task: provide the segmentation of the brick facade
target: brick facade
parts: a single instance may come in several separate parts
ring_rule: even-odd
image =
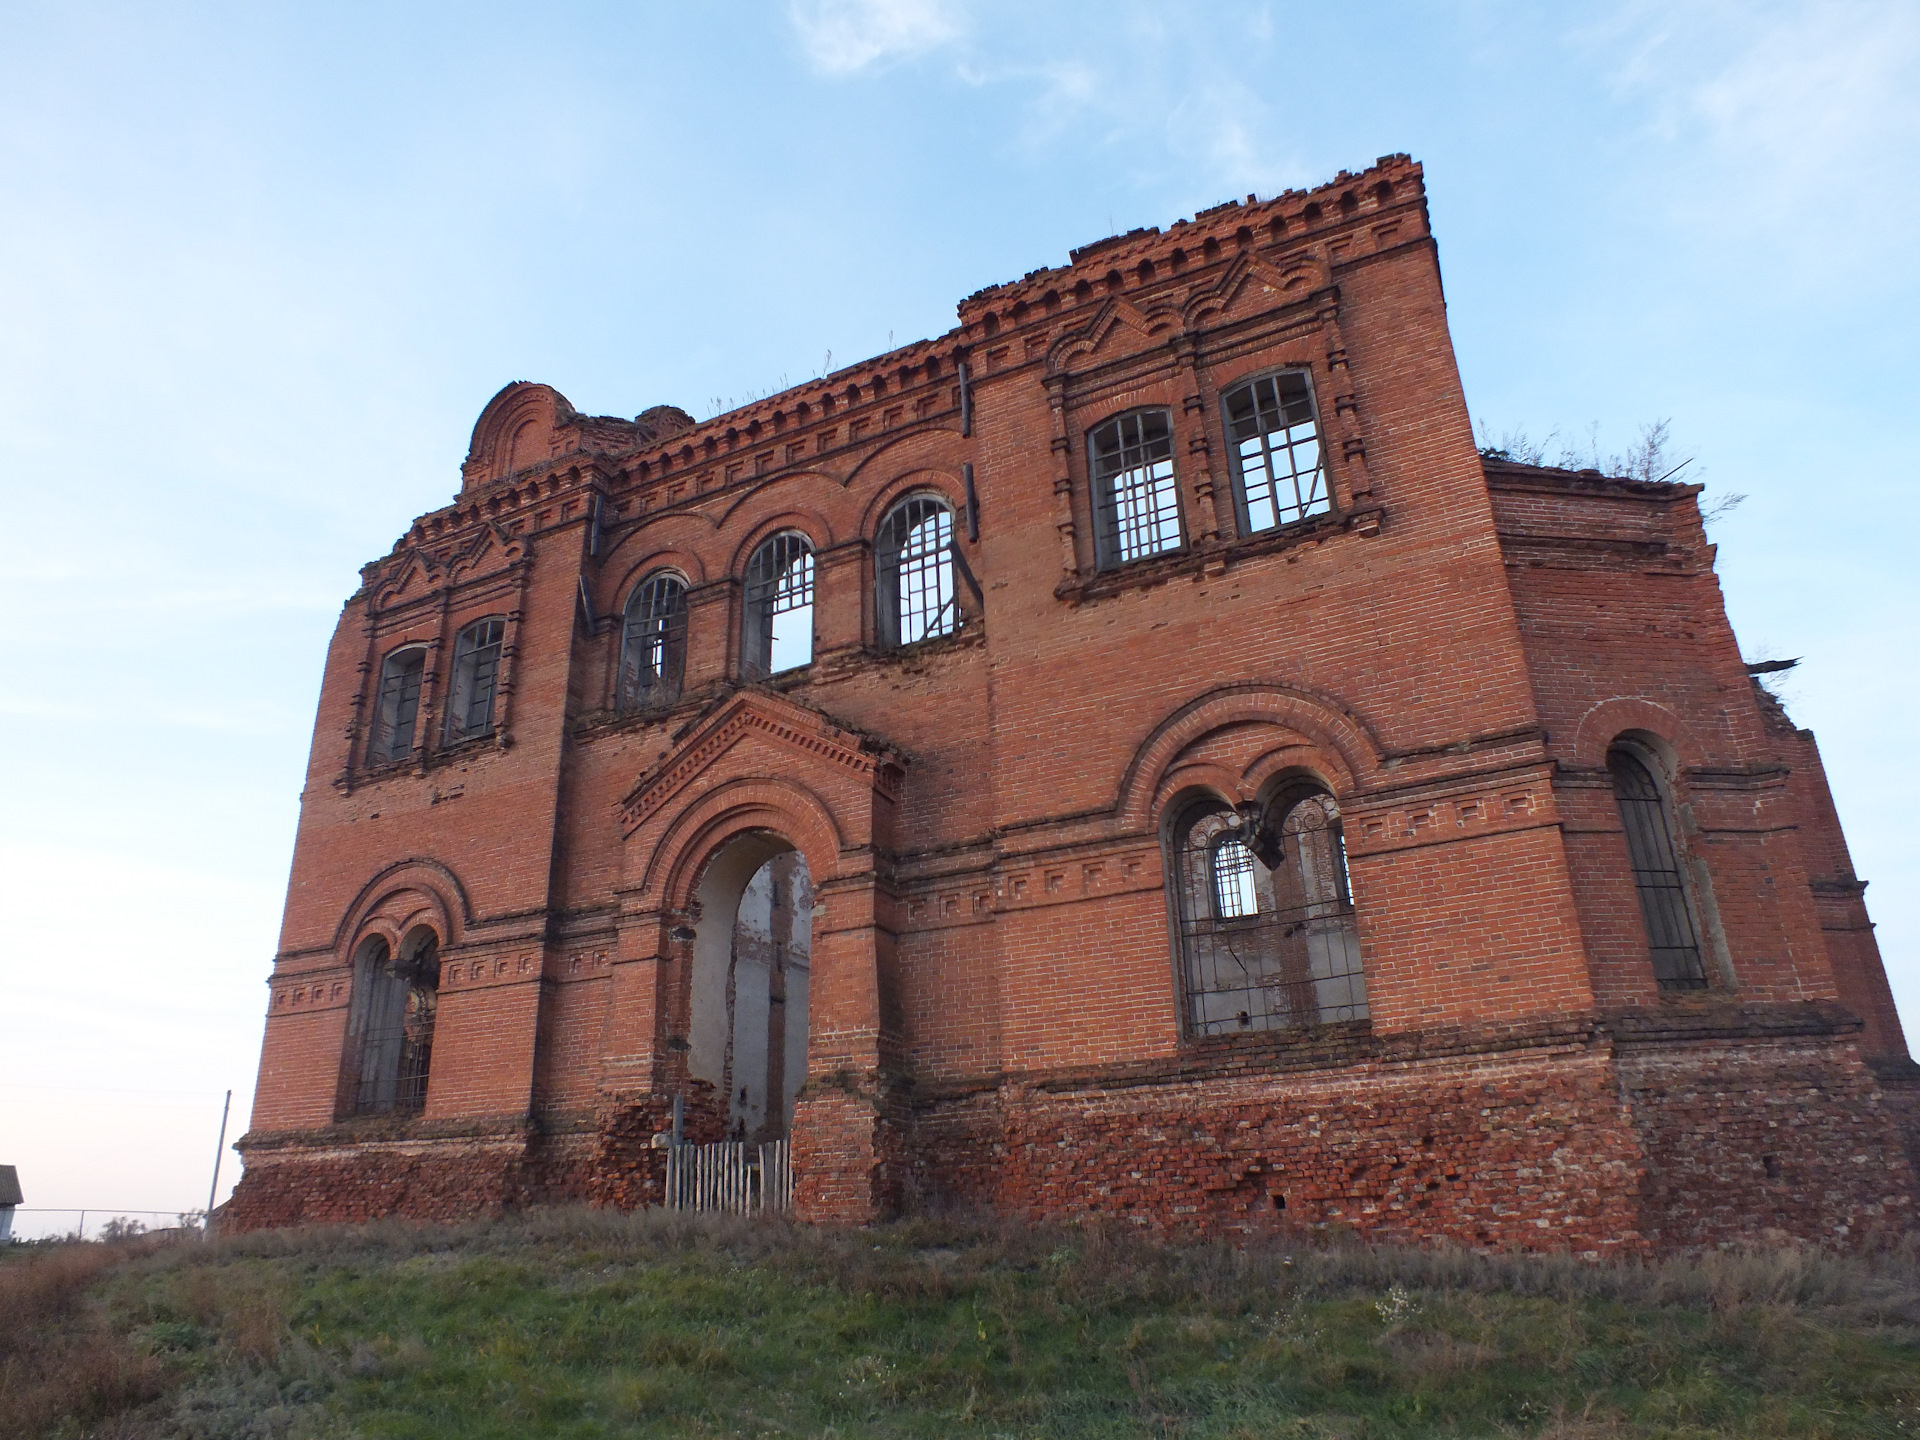
[[[1860,1244],[1910,1226],[1920,1094],[1815,747],[1743,669],[1691,487],[1529,467],[1479,455],[1450,346],[1420,166],[1391,156],[1360,176],[1113,239],[962,302],[955,330],[700,424],[666,406],[627,420],[579,415],[548,386],[512,384],[481,414],[454,503],[417,520],[348,602],[328,655],[235,1224],[475,1213],[556,1198],[631,1206],[660,1197],[665,1132],[716,1140],[744,1122],[791,1132],[800,1212],[842,1222],[943,1205],[1049,1217],[1101,1211],[1172,1229],[1342,1225],[1366,1233],[1587,1252],[1673,1248],[1768,1232]],[[424,1108],[361,1115],[375,1056],[366,962],[427,932],[439,943]],[[1264,526],[1237,485],[1243,386],[1276,375],[1306,378],[1326,498]],[[1700,977],[1692,990],[1659,985],[1609,754],[1624,745],[1655,774]],[[952,534],[948,633],[893,647],[887,517],[912,496],[945,502]],[[804,1008],[805,1078],[789,1107],[732,1093],[735,980],[784,973],[783,1005]],[[1156,552],[1114,563],[1098,428],[1123,414],[1162,417]],[[812,663],[761,678],[745,632],[768,621],[747,571],[761,543],[784,532],[810,545]],[[810,955],[740,967],[735,914],[747,877],[774,855],[811,884]],[[1263,856],[1245,892],[1196,921],[1175,827],[1199,805]],[[631,597],[660,575],[683,587],[684,611],[657,633],[661,685],[633,703]],[[1310,790],[1328,795],[1346,857],[1336,881],[1266,819]],[[1247,982],[1248,1008],[1216,1034],[1194,976],[1290,946],[1292,971]],[[488,724],[459,733],[476,691],[467,626],[500,621]],[[1323,1011],[1333,954],[1359,957],[1354,1004]],[[1331,888],[1274,920],[1281,866]],[[785,1037],[763,999],[750,1018],[763,1051]]]

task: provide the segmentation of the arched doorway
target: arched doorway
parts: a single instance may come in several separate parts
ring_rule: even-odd
[[[788,1137],[795,1100],[807,1074],[808,998],[814,895],[805,856],[771,832],[756,832],[733,839],[710,859],[696,892],[697,910],[690,985],[688,1076],[708,1112],[701,1128],[727,1139],[759,1144]]]

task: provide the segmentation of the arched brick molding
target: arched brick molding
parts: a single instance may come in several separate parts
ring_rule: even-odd
[[[1593,706],[1580,717],[1574,740],[1575,763],[1591,767],[1604,767],[1610,744],[1625,732],[1640,731],[1655,736],[1671,746],[1683,766],[1693,767],[1704,763],[1704,755],[1696,737],[1676,712],[1643,696],[1610,698]]]

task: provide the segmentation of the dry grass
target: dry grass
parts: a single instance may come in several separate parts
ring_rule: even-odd
[[[105,1273],[148,1245],[76,1243],[34,1247],[34,1253],[0,1266],[0,1436],[54,1440],[67,1434],[103,1433],[98,1427],[159,1396],[166,1387],[163,1366],[112,1329],[100,1304],[88,1294]]]

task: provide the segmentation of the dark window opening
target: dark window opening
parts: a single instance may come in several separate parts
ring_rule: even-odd
[[[1094,430],[1089,441],[1095,507],[1097,560],[1103,569],[1179,548],[1181,539],[1177,486],[1174,473],[1170,412],[1155,410],[1120,417]]]
[[[684,666],[687,625],[686,586],[673,575],[656,575],[634,590],[625,611],[617,699],[617,706],[623,713],[670,704],[679,696]]]
[[[928,497],[915,497],[893,508],[880,527],[876,560],[880,643],[889,649],[952,633],[959,628],[952,548],[954,542],[952,510],[942,501]]]
[[[371,764],[393,763],[406,759],[413,749],[426,654],[424,648],[414,647],[389,654],[383,665],[370,753]]]
[[[1307,376],[1296,371],[1258,379],[1228,392],[1224,399],[1229,431],[1236,455],[1236,504],[1242,534],[1255,534],[1330,511],[1331,507]]]
[[[1173,884],[1189,1027],[1196,1036],[1281,1029],[1368,1018],[1369,1011],[1337,805],[1324,791],[1297,794],[1274,821],[1271,806],[1258,836],[1248,835],[1248,821],[1221,801],[1205,801],[1185,811],[1173,835]]]
[[[746,575],[746,603],[743,642],[743,670],[749,679],[760,678],[811,664],[813,641],[814,556],[806,537],[789,531],[772,537],[754,552]]]
[[[503,619],[493,618],[477,622],[460,631],[456,641],[445,734],[449,743],[493,733],[495,699],[505,626]]]
[[[1607,757],[1656,980],[1662,990],[1694,990],[1708,987],[1694,922],[1676,852],[1667,803],[1646,765],[1627,749],[1615,747]]]
[[[353,1113],[362,1114],[421,1111],[427,1094],[439,975],[438,936],[423,927],[408,937],[396,961],[385,938],[373,937],[363,944],[355,964],[348,1030],[351,1071],[354,1080]]]

